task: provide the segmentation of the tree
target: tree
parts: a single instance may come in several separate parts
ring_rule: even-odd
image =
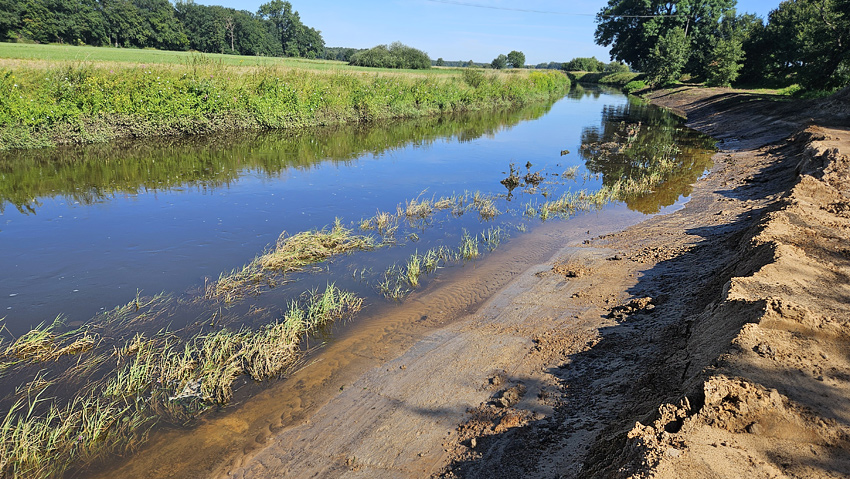
[[[575,71],[598,72],[603,70],[605,64],[594,57],[589,58],[585,57],[580,57],[574,58],[568,62],[564,63],[562,68],[567,71]]]
[[[710,50],[709,61],[706,76],[706,83],[712,86],[729,86],[738,77],[739,71],[742,67],[745,54],[743,48],[743,42],[754,24],[753,20],[755,17],[750,15],[738,16],[733,12],[725,14],[718,29],[718,35],[714,40],[714,44]]]
[[[141,47],[146,46],[150,33],[145,27],[141,14],[136,6],[129,0],[101,0],[109,41],[116,47],[125,46],[132,46]]]
[[[604,72],[614,73],[619,72],[629,72],[630,70],[627,64],[620,62],[614,61],[605,65],[603,69]]]
[[[225,17],[225,30],[229,33],[230,39],[231,51],[235,51],[234,38],[235,25],[234,20],[232,16]]]
[[[501,54],[495,58],[490,64],[493,69],[504,69],[507,65],[507,59],[506,55],[502,54]]]
[[[473,60],[469,60],[466,64],[466,67],[473,67],[475,64]]]
[[[20,27],[20,17],[21,3],[17,0],[0,0],[0,41],[5,41],[14,32]]]
[[[662,85],[677,80],[681,74],[688,60],[689,48],[684,30],[680,28],[675,28],[660,38],[653,47],[645,64],[645,70],[653,84]]]
[[[712,61],[709,65],[710,67],[707,74],[706,83],[711,86],[730,86],[733,81],[738,77],[738,73],[742,66],[741,61],[743,60],[744,54],[741,41],[735,38],[720,39],[712,50]]]
[[[675,2],[656,0],[608,0],[608,5],[597,14],[596,20],[598,24],[595,34],[596,43],[605,46],[610,46],[610,53],[613,59],[624,62],[639,70],[646,70],[646,63],[650,58],[650,54],[659,40],[674,29],[679,28],[683,30],[693,50],[699,52],[715,34],[718,22],[723,14],[733,8],[737,0],[680,0]],[[699,54],[693,57],[699,61]]]
[[[389,47],[386,45],[379,45],[368,50],[361,51],[352,55],[349,64],[357,66],[384,68],[417,69],[427,69],[431,67],[431,60],[425,52],[405,45],[399,42],[394,42]]]
[[[850,83],[850,12],[850,0],[786,0],[779,4],[778,8],[770,13],[759,46],[768,52],[769,59],[764,66],[765,73],[782,82],[797,82],[808,88],[828,89],[842,86]]]
[[[513,68],[523,68],[525,64],[525,56],[522,52],[513,50],[509,53],[506,58],[507,64]]]
[[[298,12],[293,10],[290,1],[273,0],[265,4],[261,5],[257,15],[269,22],[270,27],[280,40],[281,47],[286,56],[318,57],[324,53],[324,42],[319,31],[304,25],[301,21]]]
[[[148,34],[148,39],[145,46],[166,50],[186,50],[189,45],[189,40],[182,28],[182,24],[177,20],[175,11],[169,0],[133,0],[141,18],[143,27]]]
[[[445,63],[442,57],[441,57],[436,60],[436,66],[444,66],[445,64]]]

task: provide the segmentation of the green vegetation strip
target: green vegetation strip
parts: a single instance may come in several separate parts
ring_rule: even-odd
[[[281,319],[258,329],[219,330],[184,339],[163,331],[151,337],[138,333],[121,347],[97,345],[108,343],[94,330],[82,329],[62,334],[56,332],[59,323],[39,327],[9,344],[0,344],[0,369],[6,375],[30,375],[31,379],[2,400],[12,404],[0,421],[0,477],[35,479],[57,477],[73,463],[79,464],[94,460],[106,452],[125,449],[143,440],[150,427],[160,420],[185,421],[213,405],[226,403],[232,398],[232,383],[243,374],[260,381],[278,376],[293,367],[302,354],[301,342],[333,321],[350,316],[362,307],[362,299],[329,285],[323,293],[313,292],[305,302],[292,302]],[[79,385],[71,400],[62,401],[48,392],[68,383]],[[65,372],[52,378],[47,371],[50,362],[62,361]]]
[[[520,104],[565,93],[569,87],[569,79],[559,72],[482,73],[471,80],[459,74],[439,76],[404,73],[366,74],[333,70],[321,71],[275,66],[230,66],[197,55],[182,65],[116,66],[82,63],[18,65],[13,69],[0,69],[0,150],[54,146],[61,144],[109,141],[116,138],[192,134],[241,129],[293,128],[433,115],[443,112],[478,110]]]

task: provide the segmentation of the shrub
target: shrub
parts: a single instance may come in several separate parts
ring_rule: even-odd
[[[628,94],[632,94],[637,91],[645,89],[648,85],[643,81],[633,80],[628,83],[623,87],[623,91]]]
[[[431,60],[425,52],[405,45],[399,42],[394,42],[389,47],[386,45],[379,45],[368,50],[358,52],[352,55],[349,64],[356,66],[383,68],[412,69],[427,69],[431,67]]]

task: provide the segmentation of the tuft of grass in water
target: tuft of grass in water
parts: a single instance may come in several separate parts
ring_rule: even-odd
[[[398,228],[398,217],[387,212],[378,211],[374,217],[360,221],[360,229],[366,231],[377,231],[385,243],[391,242],[394,240],[394,236]]]
[[[286,272],[297,271],[310,264],[321,262],[332,256],[359,250],[368,250],[374,248],[374,241],[371,237],[354,235],[351,230],[342,226],[341,221],[337,218],[333,227],[329,230],[325,229],[317,231],[302,232],[290,237],[282,234],[273,250],[259,257],[258,262],[263,271],[271,271]]]
[[[338,217],[333,227],[329,229],[301,232],[292,236],[287,237],[285,232],[281,235],[273,249],[258,257],[238,270],[234,270],[228,274],[222,274],[216,281],[205,286],[205,298],[230,302],[240,299],[247,294],[257,293],[263,285],[274,284],[270,274],[284,274],[301,270],[306,266],[324,261],[333,256],[361,250],[371,250],[376,246],[373,237],[357,235],[342,225]]]
[[[429,217],[433,213],[434,209],[433,203],[427,199],[421,200],[417,198],[405,202],[404,206],[399,205],[398,210],[398,215],[401,217],[405,217],[411,222],[419,220],[423,220]]]
[[[477,236],[470,236],[468,231],[464,228],[459,249],[459,256],[465,261],[469,261],[478,257],[479,256],[478,241]]]
[[[492,196],[485,195],[478,191],[477,191],[472,194],[471,201],[471,207],[478,212],[481,219],[483,221],[492,219],[499,215],[500,213],[496,207]]]
[[[562,179],[574,180],[576,179],[579,168],[579,166],[573,166],[565,170],[561,175]]]
[[[51,324],[42,323],[18,338],[0,352],[0,361],[3,365],[0,370],[5,369],[16,363],[33,363],[54,361],[64,356],[79,354],[89,351],[96,345],[97,337],[80,328],[63,334],[56,331],[62,324],[61,317],[57,317]]]
[[[405,274],[408,284],[413,288],[419,287],[419,277],[422,272],[422,256],[418,255],[418,250],[408,259],[405,269]]]
[[[381,280],[378,282],[377,287],[378,291],[386,298],[397,301],[401,300],[409,291],[405,283],[405,275],[402,269],[396,265],[392,265],[384,273]]]
[[[436,271],[440,266],[440,262],[445,263],[455,261],[455,256],[450,249],[444,246],[429,249],[422,257],[422,264],[425,269],[425,272],[430,274]]]
[[[483,243],[488,251],[492,252],[494,250],[504,241],[509,237],[507,231],[501,227],[492,227],[481,233]]]

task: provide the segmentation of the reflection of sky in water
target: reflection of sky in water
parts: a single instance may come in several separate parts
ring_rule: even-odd
[[[350,161],[322,161],[309,167],[291,168],[269,175],[246,160],[246,166],[219,185],[185,185],[163,189],[113,194],[91,205],[80,204],[66,195],[38,197],[34,213],[24,214],[7,204],[0,218],[0,272],[0,316],[5,315],[9,324],[36,324],[64,313],[71,320],[85,319],[102,309],[122,304],[135,297],[138,288],[148,295],[164,291],[178,293],[203,284],[204,277],[217,277],[219,273],[242,265],[275,241],[283,230],[291,233],[330,225],[337,216],[347,224],[372,215],[378,210],[393,211],[397,205],[426,191],[423,198],[477,190],[497,194],[506,192],[500,182],[512,162],[524,173],[526,161],[545,173],[561,173],[570,166],[583,164],[578,154],[583,132],[600,124],[603,106],[623,106],[627,100],[619,95],[604,95],[566,98],[554,104],[548,114],[536,120],[512,123],[468,141],[458,141],[455,137],[413,144],[400,138],[379,153],[349,153]],[[219,154],[250,157],[276,154],[275,133],[268,133],[256,147],[243,142],[230,151],[225,146]],[[573,188],[598,188],[596,179],[585,184],[579,178]],[[510,205],[518,210],[525,199],[520,195]],[[453,135],[464,135],[462,120]],[[497,206],[502,212],[509,206],[502,200]],[[564,148],[572,153],[561,157]]]

